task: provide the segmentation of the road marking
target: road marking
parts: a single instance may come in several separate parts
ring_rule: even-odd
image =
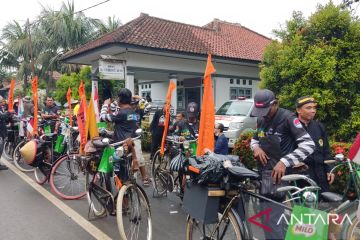
[[[111,238],[94,225],[92,224],[86,219],[59,199],[54,196],[28,176],[22,172],[6,160],[2,159],[2,162],[10,169],[27,183],[48,200],[76,223],[80,226],[91,235],[95,238],[101,240],[111,240]]]

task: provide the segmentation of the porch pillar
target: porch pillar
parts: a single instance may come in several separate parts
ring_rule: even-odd
[[[172,107],[174,110],[174,114],[176,114],[177,110],[177,75],[175,74],[169,74],[169,85],[172,80],[174,82],[176,87],[174,91],[172,92],[171,103]]]
[[[135,90],[134,77],[135,73],[133,72],[127,72],[127,74],[125,82],[125,88],[129,89],[132,93],[132,95],[135,95]]]

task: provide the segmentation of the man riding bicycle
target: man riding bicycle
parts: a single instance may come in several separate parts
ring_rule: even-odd
[[[56,105],[52,96],[47,96],[46,100],[46,104],[42,111],[42,112],[41,116],[43,120],[50,120],[50,124],[51,130],[55,133],[57,133],[59,128],[60,124],[59,120],[60,110]]]

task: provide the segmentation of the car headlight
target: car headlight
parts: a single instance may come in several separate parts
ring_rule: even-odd
[[[190,144],[189,141],[184,141],[183,144],[184,149],[189,149]]]
[[[231,122],[229,125],[229,129],[240,129],[242,127],[243,123],[244,122]]]

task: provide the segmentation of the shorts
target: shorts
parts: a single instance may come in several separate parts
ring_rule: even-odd
[[[136,154],[139,164],[140,167],[145,166],[145,160],[143,156],[141,145],[141,141],[142,140],[138,139],[134,141],[135,150]]]

